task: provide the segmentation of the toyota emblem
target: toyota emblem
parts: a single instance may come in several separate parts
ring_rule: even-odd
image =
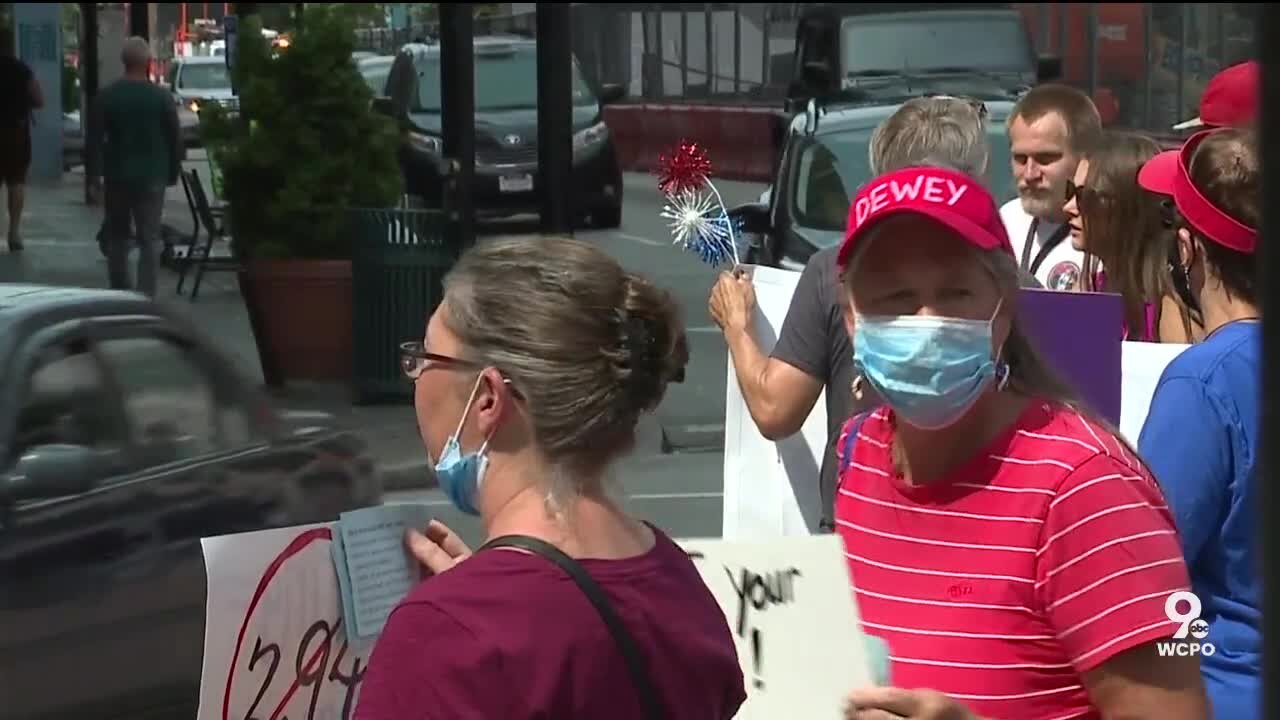
[[[523,138],[519,135],[513,134],[509,134],[504,137],[504,144],[511,146],[516,146],[522,144]]]

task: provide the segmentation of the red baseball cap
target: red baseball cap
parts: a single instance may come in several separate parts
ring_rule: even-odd
[[[863,186],[854,197],[849,212],[845,237],[837,255],[837,265],[843,271],[857,244],[876,224],[890,216],[909,213],[926,216],[953,230],[976,248],[983,250],[1001,249],[1012,256],[1014,251],[992,195],[978,180],[964,173],[943,168],[922,166],[906,168],[880,175]]]
[[[1162,152],[1144,164],[1138,174],[1138,183],[1148,191],[1172,197],[1176,209],[1198,233],[1223,246],[1250,255],[1256,250],[1258,237],[1256,229],[1245,225],[1211,203],[1193,183],[1188,170],[1194,151],[1203,140],[1221,129],[1201,131],[1189,138],[1180,149]]]
[[[1210,79],[1201,96],[1199,116],[1175,125],[1172,129],[1179,130],[1202,127],[1239,127],[1251,124],[1257,117],[1260,88],[1260,69],[1257,61],[1249,61],[1231,66],[1221,71]]]

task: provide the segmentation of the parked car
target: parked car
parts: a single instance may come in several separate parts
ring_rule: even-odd
[[[475,172],[473,202],[479,217],[538,213],[539,205],[536,184],[538,165],[537,98],[537,61],[535,40],[519,36],[483,36],[474,40],[475,114]],[[438,43],[406,45],[398,54],[387,81],[385,93],[408,130],[407,143],[401,154],[407,193],[421,197],[429,204],[438,204],[442,191],[440,48]],[[564,189],[576,201],[575,214],[599,227],[617,227],[621,221],[623,195],[622,176],[613,140],[603,118],[603,105],[621,98],[625,90],[619,85],[604,85],[597,92],[587,85],[575,58],[572,69],[573,111],[573,187]]]
[[[184,318],[136,293],[89,289],[0,284],[0,454],[0,679],[2,720],[52,720],[56,718],[194,718],[198,704],[205,626],[206,585],[201,542],[203,537],[334,520],[340,512],[381,502],[381,479],[361,440],[321,413],[292,413],[274,409],[262,392],[221,355],[215,343]]]
[[[232,90],[230,74],[224,56],[193,56],[174,59],[170,66],[166,82],[179,108],[180,124],[186,144],[199,144],[199,127],[198,114],[202,106],[215,103],[232,110],[238,109],[238,98]]]
[[[396,56],[392,55],[359,54],[353,53],[353,59],[356,63],[359,71],[372,92],[377,96],[385,96],[386,92],[387,81]]]
[[[1012,3],[829,3],[806,10],[797,24],[791,83],[788,90],[789,111],[802,111],[808,99],[856,98],[888,86],[916,83],[926,85],[940,79],[980,76],[1005,85],[1027,87],[1059,77],[1062,63],[1057,56],[1035,56],[1026,19]]]
[[[826,105],[812,100],[807,111],[792,118],[785,132],[782,152],[772,181],[758,202],[735,207],[730,213],[741,218],[749,262],[800,270],[815,251],[841,242],[847,221],[850,198],[871,178],[869,147],[873,130],[915,94],[899,89],[887,89],[875,99]],[[988,135],[991,151],[986,178],[996,200],[1002,203],[1016,197],[1005,125],[1015,100],[1008,91],[977,76],[966,80],[953,78],[930,87],[934,93],[967,96],[984,103],[988,114]]]

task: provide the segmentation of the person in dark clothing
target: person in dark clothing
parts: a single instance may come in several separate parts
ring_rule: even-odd
[[[8,223],[7,243],[11,252],[21,251],[24,247],[19,232],[25,197],[24,190],[31,159],[31,112],[44,106],[42,89],[31,68],[13,54],[11,33],[1,33],[0,38],[0,184],[7,189]]]
[[[132,289],[128,267],[131,222],[135,230],[138,250],[137,289],[151,296],[155,296],[158,259],[157,245],[166,187],[176,184],[180,173],[182,151],[176,107],[168,93],[149,79],[148,71],[152,50],[142,37],[131,37],[121,52],[126,74],[101,93],[96,107],[97,119],[92,126],[102,153],[106,245],[110,286],[114,289]]]

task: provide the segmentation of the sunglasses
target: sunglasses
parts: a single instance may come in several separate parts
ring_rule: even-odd
[[[1065,201],[1069,201],[1075,199],[1078,205],[1091,205],[1105,201],[1108,196],[1091,188],[1084,186],[1077,185],[1074,181],[1068,180],[1066,186],[1065,197]]]
[[[435,365],[446,367],[477,369],[482,367],[479,363],[447,355],[426,351],[421,341],[412,341],[402,343],[398,346],[401,370],[410,380],[415,380],[427,369]]]

